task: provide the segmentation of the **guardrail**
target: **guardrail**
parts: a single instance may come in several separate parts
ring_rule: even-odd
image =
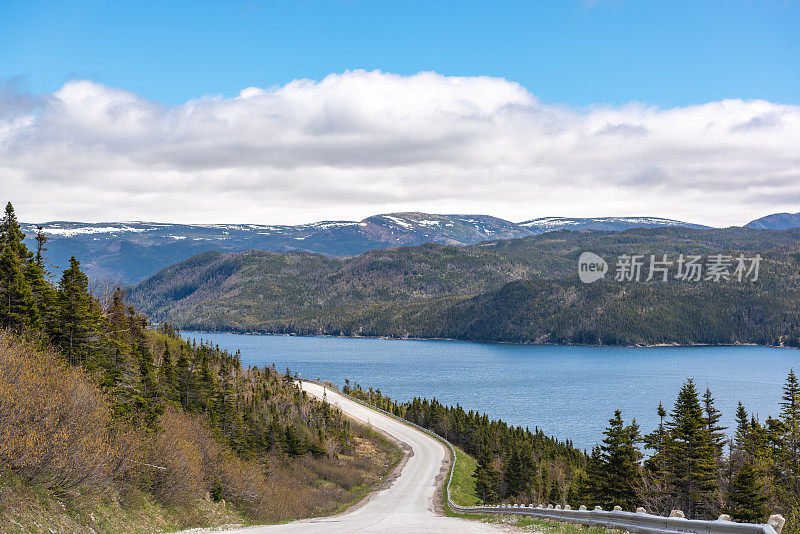
[[[439,440],[448,446],[451,452],[452,460],[446,491],[447,503],[452,510],[459,513],[483,513],[520,515],[613,529],[624,530],[632,533],[657,534],[780,534],[785,522],[784,518],[779,514],[771,515],[767,524],[741,523],[733,522],[729,516],[721,515],[719,519],[713,521],[686,519],[682,511],[674,509],[670,517],[648,514],[644,508],[638,508],[636,512],[625,512],[618,506],[612,511],[606,511],[599,507],[589,510],[584,506],[574,511],[570,506],[550,505],[529,506],[523,505],[503,505],[461,506],[454,503],[450,497],[450,488],[457,456],[454,446],[445,438],[423,427],[340,391],[334,390],[339,394],[390,417],[413,427]],[[329,384],[316,380],[298,379],[317,384],[326,388],[331,388]]]
[[[451,508],[463,513],[483,513],[514,514],[600,527],[623,530],[634,533],[657,534],[679,534],[683,533],[706,534],[779,534],[785,521],[781,515],[773,515],[767,524],[738,523],[731,521],[729,517],[724,515],[715,521],[685,519],[678,509],[669,517],[648,514],[642,509],[636,512],[627,512],[617,508],[613,511],[604,511],[598,507],[593,510],[588,510],[584,507],[574,511],[568,507],[554,506],[497,505],[468,507],[455,506],[451,503]]]

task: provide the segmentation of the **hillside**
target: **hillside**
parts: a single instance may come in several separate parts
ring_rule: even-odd
[[[98,288],[94,293],[74,257],[56,285],[49,283],[42,259],[25,248],[12,206],[8,203],[0,228],[0,515],[0,530],[42,531],[40,520],[65,532],[129,532],[184,528],[230,522],[275,522],[333,512],[354,501],[386,474],[398,459],[398,449],[376,433],[352,423],[328,403],[310,397],[298,387],[288,369],[284,375],[272,367],[243,369],[238,355],[184,339],[168,324],[155,330],[124,301],[120,288]]]
[[[332,256],[353,256],[370,250],[433,243],[461,246],[493,239],[510,239],[532,235],[555,229],[590,230],[619,230],[635,227],[666,226],[697,226],[667,219],[639,218],[558,219],[558,225],[548,217],[520,224],[485,215],[439,215],[413,212],[376,215],[359,221],[328,221],[292,226],[284,225],[234,224],[191,225],[145,222],[87,223],[58,221],[42,223],[42,231],[46,238],[51,271],[59,272],[68,266],[71,255],[81,258],[83,267],[91,279],[109,279],[125,284],[141,281],[161,269],[207,251],[239,252],[251,250],[312,252]],[[31,240],[37,233],[37,224],[22,224],[22,230]]]
[[[187,328],[226,331],[411,337],[439,337],[491,341],[627,344],[648,343],[794,343],[797,337],[798,281],[797,246],[800,230],[780,232],[739,228],[719,229],[658,228],[610,232],[556,232],[514,240],[499,240],[463,247],[429,244],[424,246],[372,251],[353,258],[329,258],[315,254],[255,252],[202,254],[160,272],[129,290],[132,301],[153,320],[174,322]],[[621,254],[690,254],[707,255],[721,251],[765,255],[758,283],[711,282],[619,283],[609,279],[589,286],[578,282],[576,274],[577,257],[588,249],[612,261]]]

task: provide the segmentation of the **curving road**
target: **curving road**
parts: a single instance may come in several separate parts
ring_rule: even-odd
[[[300,534],[379,533],[445,533],[450,532],[462,534],[505,532],[500,528],[489,524],[437,515],[434,509],[435,480],[440,472],[447,453],[443,444],[422,432],[314,383],[302,382],[302,388],[310,394],[320,398],[325,394],[330,403],[352,418],[366,422],[410,446],[414,452],[403,467],[400,475],[389,488],[373,494],[366,504],[337,516],[309,519],[286,524],[255,527],[232,531],[244,534],[296,533]]]

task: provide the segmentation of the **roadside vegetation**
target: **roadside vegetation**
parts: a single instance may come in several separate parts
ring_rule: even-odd
[[[453,467],[453,473],[450,485],[450,498],[456,505],[463,506],[471,506],[480,504],[480,500],[477,495],[475,487],[475,479],[473,475],[476,469],[477,463],[474,458],[459,448],[455,447],[456,455],[456,461]]]
[[[187,342],[168,323],[151,330],[146,319],[127,306],[120,288],[92,288],[75,257],[56,285],[49,281],[46,269],[46,240],[40,233],[35,254],[27,249],[10,203],[0,226],[0,452],[0,532],[46,532],[50,528],[72,533],[87,530],[115,532],[152,531],[240,522],[275,522],[330,513],[357,499],[393,467],[399,453],[393,445],[370,430],[352,425],[338,410],[305,394],[296,384],[292,374],[271,368],[242,368],[238,356],[204,343]]]
[[[722,512],[741,522],[764,523],[772,513],[780,513],[786,518],[785,532],[799,532],[800,520],[800,382],[791,370],[784,385],[779,417],[762,420],[739,403],[734,430],[720,426],[721,415],[710,390],[700,393],[691,378],[684,383],[670,412],[660,405],[656,409],[662,423],[648,434],[643,434],[635,420],[627,424],[618,410],[612,415],[601,443],[587,455],[566,443],[520,428],[459,407],[442,406],[437,400],[415,399],[409,402],[396,402],[375,389],[345,383],[344,392],[436,432],[459,446],[450,494],[455,504],[546,504],[611,508],[618,506],[631,512],[642,506],[650,513],[668,515],[672,509],[681,509],[689,518],[716,519]]]

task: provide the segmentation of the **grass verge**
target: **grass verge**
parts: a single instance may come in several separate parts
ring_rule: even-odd
[[[453,468],[453,474],[450,486],[450,496],[454,504],[461,506],[471,506],[480,504],[480,500],[475,493],[475,478],[472,476],[476,469],[477,461],[471,456],[459,448],[455,446],[456,456],[456,462]]]

